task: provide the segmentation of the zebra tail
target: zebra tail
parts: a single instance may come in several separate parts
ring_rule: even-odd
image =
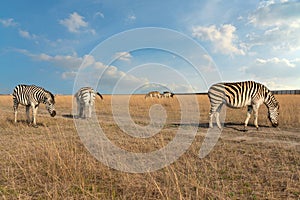
[[[98,92],[97,91],[97,95],[103,100],[103,99],[102,95]]]

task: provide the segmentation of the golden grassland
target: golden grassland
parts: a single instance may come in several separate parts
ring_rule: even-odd
[[[122,172],[108,167],[95,159],[83,145],[78,135],[73,121],[72,96],[56,96],[57,117],[51,118],[42,104],[39,109],[37,120],[39,128],[34,128],[25,122],[25,108],[21,106],[17,124],[13,124],[12,96],[0,96],[0,199],[6,199],[300,199],[300,193],[300,118],[299,114],[300,100],[300,95],[277,95],[276,97],[280,103],[280,124],[278,128],[273,128],[268,121],[265,106],[260,107],[259,124],[261,128],[257,131],[252,125],[254,119],[250,120],[249,132],[241,132],[247,109],[227,109],[225,127],[216,145],[209,155],[202,159],[198,156],[200,148],[208,128],[209,101],[206,95],[198,95],[197,99],[199,103],[200,117],[198,128],[197,134],[191,146],[176,162],[157,171],[139,174]],[[159,104],[163,106],[167,114],[166,124],[160,132],[151,138],[146,139],[134,138],[122,132],[114,120],[111,107],[111,96],[105,94],[103,102],[97,98],[96,103],[96,112],[101,126],[109,139],[119,146],[133,152],[150,152],[161,148],[171,141],[180,125],[180,107],[177,99],[149,99],[145,100],[143,95],[133,95],[130,99],[129,110],[133,121],[141,126],[150,124],[149,110],[153,104]],[[126,99],[121,95],[115,98]]]

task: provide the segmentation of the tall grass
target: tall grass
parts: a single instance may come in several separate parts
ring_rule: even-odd
[[[38,128],[34,128],[25,122],[24,108],[20,107],[19,123],[13,124],[12,97],[0,96],[0,198],[5,199],[284,199],[288,198],[295,199],[300,198],[299,184],[300,176],[300,136],[296,134],[299,129],[299,104],[300,96],[277,95],[280,104],[280,129],[271,128],[266,115],[266,109],[262,106],[260,113],[259,124],[263,126],[261,130],[256,132],[255,126],[250,134],[234,130],[240,125],[226,127],[222,136],[211,153],[202,160],[197,156],[207,130],[206,126],[200,126],[196,138],[187,152],[171,165],[154,172],[139,174],[121,172],[110,168],[95,159],[85,148],[77,134],[72,117],[71,96],[57,96],[57,116],[52,119],[42,105],[38,112]],[[111,97],[105,94],[103,102],[97,99],[96,108],[99,122],[105,133],[116,145],[133,152],[148,152],[157,150],[171,141],[178,128],[176,124],[180,119],[178,101],[174,99],[154,99],[145,101],[143,96],[131,96],[129,110],[134,121],[142,125],[147,125],[149,121],[149,108],[153,105],[159,103],[165,108],[168,115],[167,124],[160,133],[149,139],[140,139],[131,137],[122,132],[114,122],[111,109]],[[246,110],[227,109],[226,123],[243,123],[246,115]],[[198,96],[200,115],[200,123],[208,124],[209,103],[207,96]],[[269,142],[270,139],[278,142]]]

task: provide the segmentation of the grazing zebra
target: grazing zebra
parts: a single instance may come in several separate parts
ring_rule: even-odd
[[[54,95],[50,92],[46,90],[43,88],[33,85],[18,85],[14,88],[13,95],[13,100],[14,106],[13,104],[15,119],[15,124],[17,121],[17,112],[19,104],[26,106],[26,110],[27,120],[28,123],[33,122],[33,126],[37,128],[36,121],[36,116],[39,104],[43,102],[46,106],[46,108],[51,116],[54,117],[56,114],[55,108],[54,106],[55,102]],[[29,111],[31,106],[33,114],[33,120],[30,120]]]
[[[170,93],[172,92],[165,91],[164,93],[163,91],[162,97],[167,98],[168,98],[172,97],[173,99],[174,93]]]
[[[99,95],[100,98],[103,99],[102,95],[98,92],[95,92],[93,88],[89,87],[81,87],[74,96],[76,99],[77,104],[77,108],[78,116],[81,118],[91,118],[92,108],[92,107],[94,104],[96,94]],[[88,108],[88,116],[86,111]]]
[[[153,92],[150,92],[145,95],[145,99],[147,99],[149,97],[153,98],[154,97],[161,98],[161,96],[160,92],[156,91],[151,91]]]
[[[278,127],[279,104],[272,93],[268,88],[261,84],[253,81],[244,81],[246,82],[224,83],[218,83],[211,86],[208,91],[208,95],[210,100],[211,107],[210,112],[210,120],[209,124],[210,128],[214,127],[212,121],[214,116],[216,117],[216,121],[219,128],[221,129],[221,125],[219,119],[219,114],[223,105],[225,104],[229,107],[234,108],[239,108],[243,107],[248,106],[248,110],[247,115],[245,122],[245,130],[249,120],[253,109],[254,113],[254,124],[258,130],[258,110],[261,104],[265,104],[268,109],[268,117],[274,127]]]

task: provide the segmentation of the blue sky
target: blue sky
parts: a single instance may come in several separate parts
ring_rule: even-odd
[[[213,0],[201,1],[197,0],[179,1],[113,1],[92,0],[82,1],[29,1],[3,0],[0,4],[0,60],[1,70],[0,93],[11,93],[14,87],[19,83],[39,85],[55,93],[64,94],[71,94],[81,65],[95,70],[86,75],[86,79],[99,81],[98,90],[103,93],[117,93],[140,92],[155,89],[159,85],[176,92],[204,92],[214,80],[231,81],[254,80],[265,84],[271,89],[300,89],[300,1],[289,0],[271,1],[227,1]],[[159,27],[175,33],[168,36],[163,34],[146,32],[142,35],[137,35],[137,39],[124,39],[117,43],[111,42],[106,54],[101,44],[118,38],[114,37],[127,31],[143,29],[145,27]],[[126,48],[132,43],[147,39],[158,40],[163,49],[147,48],[134,49]],[[176,32],[185,36],[204,49],[197,52],[183,40],[178,39]],[[194,59],[198,71],[197,73],[189,61]],[[168,50],[173,48],[179,49],[180,55]],[[213,73],[215,78],[209,78]]]

